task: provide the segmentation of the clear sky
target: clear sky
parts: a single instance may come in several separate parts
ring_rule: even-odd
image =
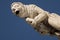
[[[33,4],[31,3],[35,4],[43,9],[47,11],[52,12],[59,14],[60,14],[60,0],[0,0],[0,40],[57,40],[57,37],[53,36],[52,37],[47,35],[42,35],[34,30],[32,27],[33,26],[29,26],[31,25],[27,24],[25,20],[20,18],[13,15],[11,11],[10,6],[12,2],[17,1],[22,2],[26,4]]]

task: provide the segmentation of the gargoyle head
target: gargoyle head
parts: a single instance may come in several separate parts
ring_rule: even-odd
[[[27,16],[25,8],[23,3],[19,2],[13,2],[11,5],[11,9],[14,15],[15,13],[15,15],[20,17],[23,18]]]

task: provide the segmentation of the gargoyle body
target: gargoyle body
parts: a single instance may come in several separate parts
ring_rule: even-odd
[[[14,2],[13,4],[12,2],[11,9],[13,13],[14,14],[19,17],[26,19],[27,22],[32,25],[33,28],[37,31],[42,34],[48,34],[53,35],[60,36],[60,16],[59,15],[55,13],[51,13],[46,11],[39,7],[33,4],[26,5],[20,2]]]

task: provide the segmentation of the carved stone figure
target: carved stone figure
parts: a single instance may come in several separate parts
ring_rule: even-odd
[[[48,34],[53,35],[60,36],[60,16],[59,15],[55,13],[51,13],[46,11],[39,7],[33,4],[26,5],[20,2],[15,2],[11,4],[11,9],[14,15],[15,15],[22,18],[26,19],[27,22],[32,25],[33,28],[37,31],[42,34]],[[60,38],[60,37],[59,36],[59,38]]]

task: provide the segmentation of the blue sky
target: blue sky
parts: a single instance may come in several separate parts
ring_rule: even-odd
[[[11,11],[10,6],[12,2],[17,1],[22,2],[26,4],[33,4],[31,3],[35,4],[40,7],[47,11],[52,12],[59,14],[60,14],[60,0],[0,0],[0,40],[57,40],[57,37],[53,36],[55,37],[51,36],[53,37],[46,35],[42,35],[35,31],[32,27],[33,26],[29,26],[31,25],[27,24],[25,20],[17,17],[13,15]]]

